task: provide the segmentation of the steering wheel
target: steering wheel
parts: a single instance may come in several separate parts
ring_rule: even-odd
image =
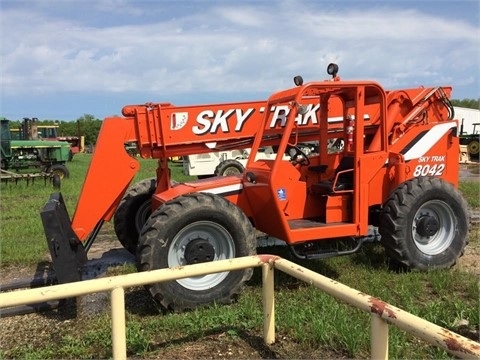
[[[310,160],[304,150],[302,150],[299,146],[295,145],[290,145],[288,152],[291,158],[291,162],[295,165],[298,164],[302,166],[306,166],[310,165]]]

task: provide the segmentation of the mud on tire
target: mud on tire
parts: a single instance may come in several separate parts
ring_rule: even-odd
[[[255,234],[249,221],[243,212],[233,204],[218,195],[194,193],[173,199],[154,211],[142,230],[137,251],[137,266],[139,271],[144,271],[251,255],[255,254]],[[213,302],[230,303],[235,300],[243,285],[252,275],[253,269],[241,270],[208,275],[149,285],[147,287],[154,299],[166,310],[182,311]]]
[[[412,269],[428,270],[434,268],[448,268],[454,265],[456,261],[463,253],[468,240],[467,236],[468,231],[469,217],[466,203],[459,191],[450,184],[441,179],[425,177],[418,177],[401,184],[390,196],[386,202],[381,216],[379,229],[381,236],[381,240],[388,256],[401,266]]]

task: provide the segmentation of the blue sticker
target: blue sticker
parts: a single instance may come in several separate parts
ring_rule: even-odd
[[[279,199],[279,200],[283,201],[286,200],[286,190],[282,188],[281,189],[277,189],[277,195]]]

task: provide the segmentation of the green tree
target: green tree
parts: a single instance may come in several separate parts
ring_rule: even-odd
[[[80,130],[78,121],[61,121],[56,123],[59,125],[58,134],[60,136],[78,136],[83,135]]]
[[[53,120],[39,120],[37,125],[58,125],[58,136],[85,136],[85,145],[96,145],[96,140],[102,124],[102,120],[96,118],[90,114],[85,114],[75,121]],[[11,127],[18,126],[20,125],[20,121],[15,121],[11,123]]]
[[[102,124],[102,120],[96,119],[92,114],[85,114],[76,120],[75,126],[78,126],[81,135],[85,136],[85,145],[95,145]]]
[[[461,99],[463,100],[456,99],[452,99],[451,102],[453,106],[468,108],[475,109],[480,109],[480,98],[476,98],[478,99]]]

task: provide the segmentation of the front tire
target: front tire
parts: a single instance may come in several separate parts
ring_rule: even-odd
[[[114,227],[116,235],[123,247],[131,253],[135,255],[139,236],[141,230],[151,213],[151,200],[156,188],[156,178],[149,178],[139,182],[130,187],[122,199],[114,215]]]
[[[468,223],[468,212],[466,203],[458,190],[442,179],[420,177],[409,180],[402,184],[394,191],[386,202],[382,213],[379,230],[381,235],[381,240],[386,250],[387,255],[402,266],[411,269],[428,270],[434,268],[448,268],[454,265],[459,257],[463,255],[464,249],[467,243]]]
[[[233,204],[221,197],[213,194],[193,193],[173,199],[154,211],[142,230],[137,251],[137,265],[139,271],[144,271],[182,266],[192,264],[241,257],[255,254],[255,234],[249,220],[242,211]],[[230,303],[234,301],[244,284],[252,275],[253,269],[245,269],[177,280],[149,285],[147,287],[154,299],[166,310],[183,311],[213,302]]]

